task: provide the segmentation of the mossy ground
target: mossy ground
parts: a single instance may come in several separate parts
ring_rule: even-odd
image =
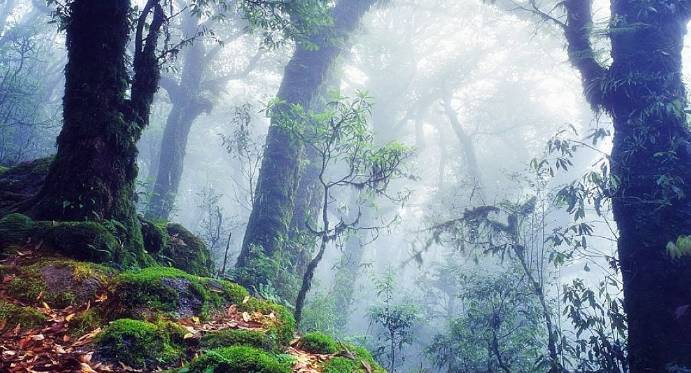
[[[263,331],[234,329],[228,329],[215,332],[209,333],[202,337],[201,342],[201,346],[206,349],[212,349],[226,346],[241,345],[249,346],[272,352],[280,352],[279,344],[272,336]]]
[[[25,328],[32,328],[46,321],[46,316],[31,307],[26,307],[20,306],[1,300],[0,301],[0,333],[4,330],[16,327],[18,325]]]
[[[135,368],[153,368],[165,365],[181,360],[184,355],[184,346],[183,337],[186,330],[174,323],[151,323],[143,321],[128,319],[120,319],[110,323],[97,338],[97,348],[96,352],[100,358],[116,362],[120,362]]]
[[[256,348],[248,346],[233,346],[210,350],[205,353],[195,360],[187,367],[180,370],[179,373],[207,373],[242,372],[265,373],[287,373],[291,372],[291,365],[280,362],[276,356]]]
[[[339,349],[339,353],[346,353],[343,355],[354,355],[353,359],[347,357],[337,356],[324,363],[323,368],[324,373],[384,373],[387,371],[377,364],[370,353],[364,348],[350,344],[345,344]]]
[[[41,250],[32,251],[31,247],[21,246],[20,252],[0,260],[0,275],[7,280],[0,284],[0,292],[12,301],[0,301],[0,318],[6,330],[20,322],[23,330],[45,333],[45,340],[36,343],[51,341],[68,349],[70,343],[81,340],[78,349],[84,353],[94,352],[93,361],[118,369],[118,361],[138,369],[176,369],[187,364],[181,372],[233,371],[288,372],[298,361],[290,344],[295,336],[295,322],[290,311],[282,306],[252,297],[243,287],[227,281],[197,276],[169,267],[152,267],[136,270],[120,271],[107,266],[57,257],[45,257]],[[317,371],[328,369],[332,372],[364,371],[362,360],[376,372],[380,372],[369,355],[349,346],[356,360],[338,357],[344,345],[312,332],[302,339],[309,342],[310,349],[331,354],[327,359],[314,359]],[[181,320],[180,309],[190,311]],[[58,332],[43,332],[61,325]],[[252,321],[243,323],[248,315]],[[13,343],[19,343],[20,334]]]
[[[300,340],[300,344],[301,348],[309,352],[321,354],[332,354],[337,352],[339,348],[339,344],[331,337],[325,334],[318,332],[311,332],[304,335]]]

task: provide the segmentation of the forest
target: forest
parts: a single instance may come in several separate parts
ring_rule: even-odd
[[[0,372],[338,373],[531,372],[691,373],[691,109],[685,85],[691,82],[690,0],[0,0]]]

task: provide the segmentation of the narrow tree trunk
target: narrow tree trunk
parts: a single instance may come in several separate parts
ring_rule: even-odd
[[[196,40],[193,44],[187,47],[180,83],[166,87],[173,106],[168,116],[162,139],[157,172],[150,203],[147,208],[146,217],[153,220],[168,220],[173,210],[183,170],[187,144],[191,128],[197,118],[205,111],[210,109],[209,104],[204,102],[200,97],[202,76],[205,70],[204,47],[201,40]],[[183,23],[185,33],[188,37],[195,34],[197,27],[197,18],[191,15],[187,15]]]

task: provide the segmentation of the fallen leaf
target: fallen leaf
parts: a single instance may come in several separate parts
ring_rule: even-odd
[[[41,341],[45,339],[45,336],[42,334],[38,334],[34,335],[31,335],[30,338],[35,341]]]

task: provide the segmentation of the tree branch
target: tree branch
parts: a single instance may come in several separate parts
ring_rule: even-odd
[[[570,62],[581,74],[584,92],[589,103],[595,110],[602,108],[604,92],[602,91],[601,82],[607,74],[607,70],[596,60],[595,55],[590,39],[591,31],[593,23],[592,18],[592,0],[565,0],[564,4],[567,14],[567,19],[565,31],[565,35],[568,45],[567,49]]]

